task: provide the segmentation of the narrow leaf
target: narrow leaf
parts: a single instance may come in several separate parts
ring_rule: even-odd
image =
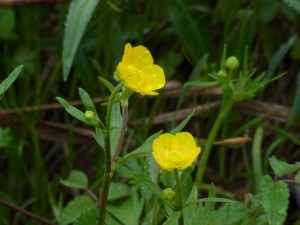
[[[0,96],[8,89],[17,78],[19,75],[23,67],[23,65],[19,65],[21,66],[16,67],[8,76],[7,78],[3,80],[0,84]]]
[[[300,4],[299,0],[284,0],[282,1],[288,5],[288,6],[292,8],[300,14]]]
[[[199,60],[207,51],[207,44],[204,40],[202,35],[196,25],[196,21],[194,21],[192,16],[186,6],[185,1],[179,0],[168,1],[168,13],[171,21],[177,34],[185,47],[195,62]]]
[[[122,162],[127,160],[133,158],[143,155],[144,155],[151,152],[152,148],[152,144],[155,139],[163,132],[161,131],[158,132],[150,136],[144,143],[144,144],[139,147],[130,153],[123,157],[120,161]]]
[[[294,94],[293,101],[290,112],[289,113],[287,121],[287,125],[289,126],[293,125],[300,120],[300,70],[298,73],[297,80],[297,84],[296,93]]]
[[[178,212],[173,212],[163,224],[164,225],[178,225],[178,220],[180,216],[180,212],[176,211]]]
[[[186,125],[190,120],[192,117],[195,111],[195,108],[194,110],[190,112],[186,118],[175,128],[170,131],[170,133],[174,135],[175,134],[181,131]]]
[[[81,111],[67,102],[67,101],[62,98],[58,97],[56,97],[57,101],[63,106],[68,113],[77,119],[86,124],[94,126],[97,126],[97,124],[90,121],[87,121],[85,117],[85,114]]]
[[[100,0],[91,0],[87,1],[81,0],[73,0],[70,5],[67,19],[66,24],[63,43],[62,63],[63,65],[63,78],[65,82],[68,77],[70,69],[72,65],[75,54],[78,46],[83,35],[87,25],[90,20],[93,13],[99,1]]]
[[[87,92],[81,88],[79,88],[79,94],[82,102],[86,109],[91,111],[96,112],[96,108],[91,98]]]
[[[115,88],[113,84],[111,83],[106,79],[99,77],[98,76],[99,81],[100,81],[108,88],[110,92],[113,92],[114,88]]]

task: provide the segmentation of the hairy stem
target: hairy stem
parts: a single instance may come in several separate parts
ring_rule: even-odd
[[[112,109],[114,102],[115,104],[116,97],[119,92],[123,86],[122,82],[115,87],[115,88],[111,94],[108,104],[106,118],[106,124],[105,131],[103,131],[104,139],[105,161],[105,169],[102,187],[99,200],[99,209],[98,220],[97,225],[104,225],[105,221],[106,211],[107,201],[109,190],[110,185],[112,177],[111,156],[111,137],[110,133],[111,129],[111,123]]]

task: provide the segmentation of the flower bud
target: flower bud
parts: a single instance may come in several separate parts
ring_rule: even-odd
[[[93,111],[87,110],[85,113],[85,117],[87,121],[90,121],[95,120],[95,113]]]
[[[223,70],[219,70],[221,71],[218,71],[217,75],[219,79],[220,78],[226,78],[227,77],[227,73]]]
[[[238,57],[232,56],[228,58],[227,57],[225,64],[228,69],[233,70],[237,69],[239,66],[239,60],[236,58]]]
[[[165,199],[169,200],[173,200],[173,198],[174,198],[176,194],[173,189],[169,187],[170,188],[167,188],[163,190],[162,191],[162,195],[163,195]]]

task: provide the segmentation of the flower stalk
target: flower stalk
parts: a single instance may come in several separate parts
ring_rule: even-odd
[[[221,125],[224,119],[226,118],[232,107],[233,103],[232,101],[227,101],[226,102],[227,98],[223,99],[222,106],[219,113],[217,118],[210,133],[209,134],[208,138],[205,143],[204,149],[200,160],[196,175],[196,179],[195,181],[198,188],[202,188],[201,187],[203,180],[204,173],[211,150],[214,142],[219,131]]]
[[[180,182],[178,170],[176,168],[174,171],[176,185],[177,195],[177,209],[180,210],[180,214],[179,218],[178,225],[182,225],[184,224],[183,213],[183,198],[182,187]]]
[[[107,201],[111,180],[113,175],[111,159],[111,137],[110,133],[111,129],[111,123],[112,109],[113,105],[115,102],[117,95],[122,88],[123,87],[123,83],[119,83],[115,88],[111,94],[108,104],[106,118],[106,126],[104,131],[102,132],[104,137],[105,162],[105,169],[103,183],[100,194],[99,207],[97,225],[104,225],[105,221],[106,211]]]

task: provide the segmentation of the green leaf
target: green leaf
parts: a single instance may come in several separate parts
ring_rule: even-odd
[[[127,196],[129,196],[130,192],[130,188],[126,185],[122,183],[118,183],[112,182],[110,186],[108,198],[109,202],[110,201],[126,197]]]
[[[196,212],[198,207],[197,201],[198,195],[198,193],[196,185],[194,185],[189,195],[189,196],[184,205],[183,210],[184,224],[187,225],[194,225],[194,221],[196,221],[197,220],[196,216]]]
[[[74,225],[96,225],[97,223],[97,209],[98,208],[94,207],[90,209],[85,212],[75,221]]]
[[[190,120],[192,117],[195,111],[195,108],[194,110],[190,112],[186,118],[175,128],[170,131],[170,133],[174,135],[175,134],[176,134],[182,130]]]
[[[87,92],[81,88],[79,88],[79,93],[81,100],[83,104],[87,110],[92,111],[95,113],[96,113],[96,108],[91,98]]]
[[[261,203],[267,215],[268,220],[269,224],[276,225],[282,225],[284,222],[287,215],[289,192],[289,188],[288,190],[287,184],[282,181],[274,182],[270,176],[263,176],[261,182],[260,186],[261,194]]]
[[[294,180],[295,178],[295,183],[296,181],[299,185],[300,183],[300,169],[295,176]]]
[[[109,213],[113,215],[115,217],[125,225],[138,225],[139,223],[140,217],[143,210],[144,201],[143,200],[139,198],[137,190],[134,188],[130,190],[130,192],[131,198],[126,198],[126,199],[114,204],[110,204],[107,209]]]
[[[99,81],[100,81],[108,88],[110,92],[113,92],[114,88],[115,88],[113,84],[111,83],[106,79],[99,77],[98,76]]]
[[[290,164],[284,161],[278,159],[274,156],[272,156],[269,160],[270,165],[273,171],[276,175],[276,176],[281,177],[288,174],[292,173],[300,169],[300,162],[297,162],[293,164]]]
[[[88,125],[95,126],[99,125],[94,122],[86,120],[85,115],[84,113],[75,107],[70,104],[65,100],[63,98],[57,97],[56,96],[57,101],[63,106],[68,113],[80,121]]]
[[[0,84],[0,96],[8,89],[17,78],[18,77],[20,73],[23,68],[23,65],[19,65],[21,66],[16,67],[8,76],[7,78],[3,80]]]
[[[12,135],[10,133],[10,129],[8,128],[1,128],[0,126],[0,148],[7,147],[8,147],[11,142],[13,139]]]
[[[181,213],[177,211],[175,212],[173,212],[163,224],[164,225],[178,225],[178,220],[180,216]]]
[[[87,1],[77,0],[73,0],[70,5],[67,19],[66,24],[63,42],[62,65],[63,63],[63,78],[65,82],[68,77],[70,69],[72,65],[75,54],[78,46],[83,35],[87,25],[90,20],[93,13],[99,1],[100,0],[91,0]]]
[[[147,154],[151,152],[152,150],[152,144],[155,139],[163,132],[161,131],[159,131],[147,138],[147,140],[139,147],[130,153],[120,159],[121,162],[126,161],[129,159],[139,157],[139,156]]]
[[[190,76],[188,82],[190,82],[194,81],[199,78],[199,76],[207,64],[207,62],[208,54],[205,54],[197,63]],[[181,93],[178,101],[176,107],[176,109],[179,109],[181,106],[189,91],[191,87],[189,86],[185,86],[186,84],[184,86],[184,88]]]
[[[155,183],[150,179],[148,177],[141,173],[133,172],[135,171],[130,171],[133,176],[140,181],[146,185],[153,193],[154,194],[161,200],[162,200],[162,202],[168,206],[168,207],[173,208],[173,207],[170,201],[165,199],[160,188],[158,187],[156,183]]]
[[[293,44],[296,40],[296,35],[290,37],[287,42],[282,45],[281,46],[273,56],[270,63],[269,67],[266,73],[266,75],[264,79],[267,80],[271,79],[274,76],[276,69],[281,62],[284,58]]]
[[[297,0],[283,0],[284,3],[288,5],[288,6],[292,8],[300,14],[300,2]]]
[[[197,26],[196,27],[196,22],[193,18],[184,2],[186,1],[178,0],[168,1],[168,12],[170,19],[177,34],[183,44],[191,56],[196,63],[204,54],[208,52],[207,48],[208,44],[204,39]]]
[[[297,76],[297,80],[296,93],[294,94],[293,101],[290,112],[289,113],[287,121],[287,126],[289,126],[293,125],[299,121],[300,119],[300,71],[299,71]]]
[[[60,184],[61,182],[64,186],[73,188],[86,189],[88,186],[88,179],[86,175],[82,172],[77,170],[72,170],[70,174],[66,180],[60,180]]]
[[[12,40],[17,38],[17,36],[14,31],[16,22],[16,18],[15,11],[11,8],[1,8],[0,11],[0,38],[6,40]]]
[[[111,129],[112,129],[110,133],[111,137],[111,148],[112,154],[114,154],[116,150],[120,134],[121,130],[122,120],[121,110],[120,107],[120,103],[115,103],[112,108],[111,125],[110,124]]]
[[[72,223],[77,220],[80,216],[87,212],[96,206],[96,204],[90,197],[86,196],[80,196],[76,198],[68,203],[66,207],[64,208],[59,216],[58,221],[60,225],[66,225]]]

